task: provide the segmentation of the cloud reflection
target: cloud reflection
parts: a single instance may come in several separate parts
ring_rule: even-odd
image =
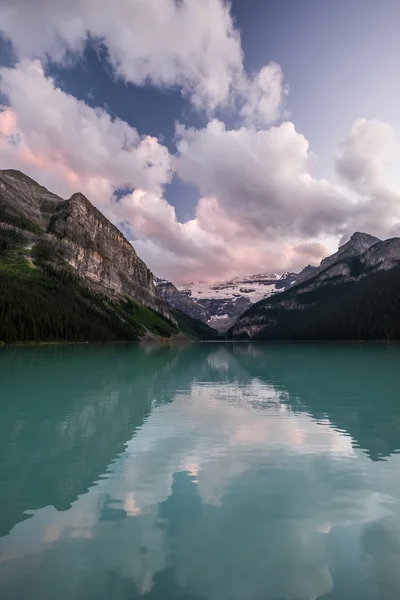
[[[341,581],[340,572],[330,567],[337,560],[332,541],[339,539],[339,548],[359,546],[374,567],[374,579],[388,585],[390,600],[399,589],[397,574],[399,540],[397,499],[400,495],[394,476],[398,467],[398,455],[385,462],[374,462],[358,448],[350,434],[334,425],[328,415],[330,402],[311,412],[314,390],[319,389],[318,376],[305,381],[307,361],[315,362],[312,347],[293,363],[287,348],[285,366],[269,351],[214,345],[191,355],[189,350],[160,365],[161,380],[134,388],[148,400],[151,391],[159,396],[139,428],[107,469],[107,474],[74,500],[68,510],[58,511],[48,505],[33,511],[32,518],[16,525],[9,536],[0,538],[0,591],[6,598],[24,598],[16,582],[28,582],[32,593],[46,600],[54,597],[77,600],[88,597],[88,589],[97,599],[130,600],[136,598],[175,600],[313,600],[325,594],[336,600]],[[96,439],[98,427],[95,406],[91,404],[75,415],[83,429]],[[135,400],[117,393],[108,380],[107,398],[113,398],[114,416],[130,414],[122,408]],[[362,396],[364,405],[348,404],[339,416],[358,423],[368,397]],[[320,361],[320,371],[326,376],[331,354]],[[367,568],[359,558],[352,559],[359,570]],[[369,357],[363,354],[364,363],[368,365]],[[333,369],[330,380],[335,388]]]

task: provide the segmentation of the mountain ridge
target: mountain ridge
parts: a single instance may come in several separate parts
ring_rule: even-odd
[[[276,297],[261,301],[243,314],[229,331],[227,335],[229,339],[245,338],[258,339],[370,339],[370,335],[374,335],[373,339],[399,339],[400,329],[397,324],[400,320],[400,308],[398,301],[400,294],[400,237],[376,242],[377,238],[357,232],[352,245],[344,245],[338,252],[324,260],[311,276],[300,282]],[[337,332],[329,324],[329,320],[337,322]],[[359,235],[368,236],[363,238],[363,244],[359,244]],[[361,294],[362,290],[365,295],[364,303]],[[358,313],[353,309],[357,306]]]
[[[183,307],[185,303],[184,297],[189,299],[191,308],[194,304],[199,307],[203,315],[202,319],[212,327],[222,332],[226,331],[252,304],[291,285],[294,280],[296,273],[286,273],[281,276],[274,274],[259,273],[250,275],[238,276],[228,280],[210,283],[200,282],[187,283],[175,288],[180,295],[175,292],[176,301],[182,304],[181,310],[185,311]]]

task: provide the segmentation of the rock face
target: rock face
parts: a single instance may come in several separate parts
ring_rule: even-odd
[[[369,248],[382,241],[378,238],[367,233],[357,232],[353,234],[348,242],[339,247],[338,251],[322,260],[318,267],[314,267],[309,265],[298,274],[293,285],[297,286],[311,279],[324,272],[323,279],[345,275],[345,272],[341,272],[338,266],[330,272],[330,267],[338,264],[344,261],[358,257],[366,252]]]
[[[396,267],[400,262],[400,238],[391,238],[370,247],[362,256],[360,261],[363,269],[366,271],[386,270]]]
[[[155,276],[154,280],[158,294],[165,299],[168,305],[180,311],[194,319],[200,320],[206,324],[209,320],[209,315],[205,309],[201,304],[197,303],[185,294],[181,292],[170,282],[164,279]]]
[[[49,223],[51,217],[54,211],[62,199],[45,188],[26,175],[16,170],[4,170],[0,172],[0,221],[5,221],[32,232],[41,232],[45,231]]]
[[[30,178],[17,171],[0,171],[0,220],[33,232],[34,240],[44,239],[53,246],[76,271],[84,279],[91,285],[110,295],[130,296],[174,321],[166,303],[158,293],[154,284],[153,275],[131,245],[114,225],[80,193],[76,193],[68,200],[63,200],[50,192]]]
[[[337,252],[321,261],[319,269],[324,269],[342,260],[362,255],[367,250],[372,246],[382,241],[378,238],[369,234],[360,232],[357,232],[353,234],[348,242],[339,247]]]
[[[284,274],[283,274],[275,284],[276,291],[277,290],[284,290],[291,286],[298,279],[299,275],[299,274],[293,272],[289,272]]]
[[[302,283],[302,282],[316,274],[318,267],[309,264],[299,273],[295,276],[293,283],[293,285],[296,284]]]
[[[48,231],[57,238],[57,248],[61,250],[64,257],[80,276],[105,289],[123,295],[131,296],[168,317],[168,309],[157,292],[153,279],[153,275],[131,245],[114,225],[80,193],[76,193],[69,200],[59,203],[50,221]]]

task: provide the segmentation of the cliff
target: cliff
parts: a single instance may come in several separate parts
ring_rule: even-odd
[[[133,247],[112,223],[80,193],[76,193],[69,200],[59,203],[50,220],[48,230],[56,239],[56,249],[61,252],[67,262],[75,269],[79,276],[98,286],[107,292],[131,297],[173,320],[167,305],[157,292],[153,279],[153,275],[142,260],[138,256]]]
[[[180,291],[170,282],[157,276],[155,279],[155,283],[157,290],[161,297],[165,299],[170,306],[178,310],[192,318],[200,321],[206,324],[209,320],[209,316],[204,307],[194,301],[184,293]]]
[[[167,304],[158,293],[154,284],[152,273],[138,256],[134,248],[117,228],[81,193],[77,193],[67,200],[62,199],[19,171],[8,170],[0,172],[0,221],[22,230],[34,245],[41,239],[52,246],[57,254],[61,256],[93,290],[115,297],[129,296],[162,315],[175,323]]]

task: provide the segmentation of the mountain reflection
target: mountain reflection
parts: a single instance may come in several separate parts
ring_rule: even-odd
[[[400,437],[400,407],[398,401],[400,347],[383,345],[195,344],[184,346],[115,346],[48,348],[15,348],[0,352],[1,401],[0,406],[0,521],[0,597],[22,600],[28,584],[32,597],[66,599],[159,600],[296,600],[361,598],[394,600],[400,596],[400,484],[398,480]]]
[[[4,507],[0,514],[0,535],[6,534],[17,521],[28,516],[23,512],[52,504],[58,510],[65,510],[103,474],[150,412],[155,402],[170,401],[175,390],[170,391],[170,384],[157,386],[159,381],[168,380],[167,373],[178,359],[177,369],[186,372],[186,359],[180,349],[153,345],[143,348],[128,346],[11,348],[0,352],[0,377],[1,385],[0,408],[0,493]]]

